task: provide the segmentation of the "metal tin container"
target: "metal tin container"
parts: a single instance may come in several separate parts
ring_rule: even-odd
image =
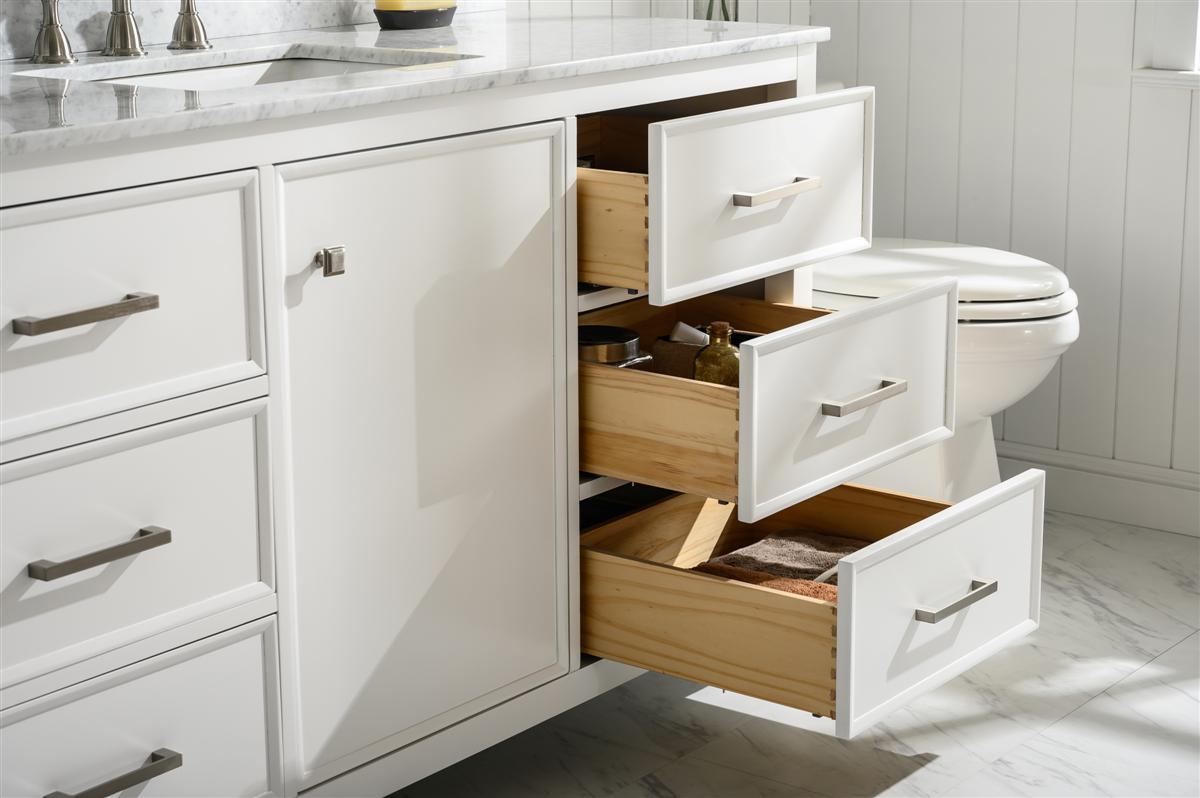
[[[648,369],[653,361],[653,355],[640,353],[639,335],[636,330],[606,325],[581,325],[578,330],[579,356],[581,361],[603,364],[623,368],[633,368]]]

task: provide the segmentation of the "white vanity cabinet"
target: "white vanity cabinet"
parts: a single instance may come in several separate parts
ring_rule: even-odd
[[[284,629],[285,690],[295,704],[300,736],[292,750],[302,764],[304,784],[313,784],[568,672],[568,384],[568,326],[565,222],[566,124],[555,122],[288,164],[275,170],[281,237],[279,252],[289,416],[281,467],[291,471],[291,496],[280,516],[291,520],[293,549],[280,563],[291,571],[293,626]],[[325,249],[328,271],[315,255]]]

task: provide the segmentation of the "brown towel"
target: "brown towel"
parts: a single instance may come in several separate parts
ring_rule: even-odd
[[[772,535],[757,542],[711,560],[709,562],[765,573],[780,577],[794,579],[814,579],[835,566],[841,558],[863,547],[866,543],[858,540],[797,530],[786,534]],[[836,585],[836,572],[827,582]]]
[[[725,578],[762,586],[825,601],[836,602],[838,589],[836,585],[814,582],[809,580],[784,578],[759,571],[755,571],[719,563],[714,560],[697,565],[693,570]]]

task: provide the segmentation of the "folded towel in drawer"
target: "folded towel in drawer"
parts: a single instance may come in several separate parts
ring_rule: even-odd
[[[836,585],[811,581],[806,579],[795,579],[776,576],[768,573],[727,565],[714,561],[709,561],[696,566],[693,570],[733,580],[770,588],[825,601],[836,602],[838,589]]]
[[[784,578],[813,580],[834,569],[841,558],[863,547],[865,543],[859,540],[797,530],[783,534],[770,535],[757,542],[711,560],[709,562],[768,574]],[[836,570],[830,577],[822,580],[836,585]]]

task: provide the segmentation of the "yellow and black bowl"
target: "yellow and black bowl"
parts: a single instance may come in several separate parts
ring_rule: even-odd
[[[406,30],[450,26],[456,10],[456,0],[376,0],[375,15],[382,29]]]

